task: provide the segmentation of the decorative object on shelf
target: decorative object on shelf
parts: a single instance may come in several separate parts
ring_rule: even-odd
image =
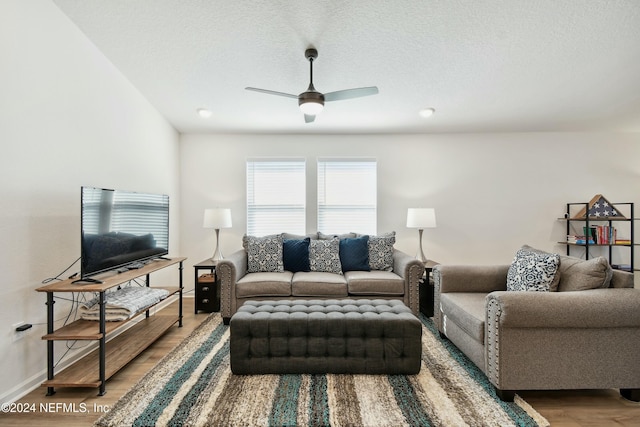
[[[407,214],[407,228],[417,228],[419,232],[419,250],[415,257],[424,263],[427,259],[424,254],[422,244],[422,240],[423,230],[426,228],[436,228],[436,224],[435,209],[431,208],[409,208]]]
[[[203,227],[206,228],[214,228],[216,235],[216,247],[211,259],[213,261],[218,261],[223,259],[223,256],[220,250],[219,241],[219,230],[222,228],[232,228],[231,210],[227,208],[210,208],[205,210],[204,214]]]
[[[587,205],[576,214],[573,218],[578,219],[587,217],[592,218],[600,218],[605,219],[611,217],[615,217],[621,219],[625,218],[605,197],[600,194],[597,194],[589,201]]]

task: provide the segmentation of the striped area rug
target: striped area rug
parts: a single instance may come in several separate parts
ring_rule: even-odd
[[[423,326],[422,371],[417,375],[272,375],[238,376],[231,373],[229,363],[229,328],[223,324],[219,313],[214,313],[117,402],[110,411],[96,422],[96,426],[392,426],[549,426],[548,422],[517,395],[513,403],[502,402],[497,398],[484,374],[449,342],[440,338],[431,320],[420,315]]]

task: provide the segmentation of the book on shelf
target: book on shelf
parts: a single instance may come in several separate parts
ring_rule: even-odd
[[[631,245],[631,240],[629,239],[616,239],[614,242],[615,244],[620,245]]]
[[[608,225],[596,225],[588,227],[584,226],[583,229],[584,234],[592,238],[596,244],[612,244],[616,241],[617,237],[617,232],[616,228]]]
[[[576,244],[580,245],[587,244],[595,244],[595,242],[593,238],[589,238],[587,241],[587,237],[583,235],[567,235],[567,243],[572,244]]]

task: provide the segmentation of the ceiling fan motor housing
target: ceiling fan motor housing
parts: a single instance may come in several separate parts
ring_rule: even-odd
[[[309,88],[312,90],[308,90],[300,94],[298,98],[300,105],[307,102],[314,102],[319,104],[324,105],[325,99],[323,94],[314,90],[313,88]]]

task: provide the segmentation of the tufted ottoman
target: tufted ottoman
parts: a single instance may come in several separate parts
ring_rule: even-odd
[[[232,372],[236,374],[333,373],[367,374],[417,374],[421,369],[421,323],[401,301],[376,299],[304,300],[247,301],[230,320],[230,361]]]

